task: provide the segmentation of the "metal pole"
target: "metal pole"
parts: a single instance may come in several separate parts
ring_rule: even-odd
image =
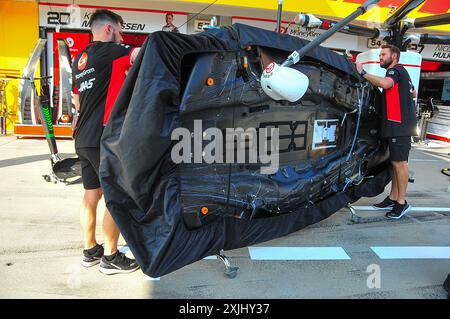
[[[397,9],[396,10],[384,23],[384,28],[391,28],[395,25],[399,23],[405,16],[424,2],[426,0],[409,0]]]
[[[444,14],[432,16],[420,18],[416,18],[413,23],[415,28],[420,28],[424,27],[442,25],[446,24],[450,24],[450,13],[445,13],[447,14]]]
[[[420,37],[420,43],[423,44],[449,44],[450,42],[450,36],[441,35],[425,34],[421,34]]]
[[[367,11],[370,6],[378,3],[381,0],[369,0],[362,5],[353,13],[335,25],[320,36],[299,50],[290,55],[286,61],[281,66],[290,66],[296,63],[309,51],[313,49],[318,46],[325,41],[334,34],[354,20],[359,16]]]
[[[280,33],[281,33],[281,24],[282,14],[282,10],[283,0],[279,0],[278,3],[277,21],[277,32]]]

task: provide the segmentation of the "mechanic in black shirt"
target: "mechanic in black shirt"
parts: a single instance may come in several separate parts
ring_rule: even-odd
[[[361,63],[357,63],[357,69],[360,74],[373,85],[383,89],[382,108],[382,118],[381,133],[382,137],[388,140],[390,154],[390,158],[393,168],[393,177],[390,195],[380,203],[373,205],[378,209],[391,209],[385,216],[394,219],[399,219],[411,209],[411,205],[405,200],[406,192],[409,178],[408,165],[408,159],[411,146],[411,137],[417,135],[416,109],[413,99],[416,95],[415,91],[408,73],[404,67],[398,64],[400,56],[400,51],[396,46],[390,45],[383,45],[380,54],[380,67],[387,69],[385,78],[379,77],[365,72]]]
[[[139,267],[135,260],[129,258],[119,251],[117,246],[120,233],[118,228],[108,210],[104,213],[103,225],[104,247],[98,244],[95,236],[97,206],[103,194],[99,180],[100,150],[100,141],[104,126],[107,122],[126,75],[140,49],[121,44],[123,42],[122,33],[123,20],[119,15],[107,10],[97,10],[91,15],[90,24],[93,40],[74,60],[72,72],[74,103],[79,113],[74,135],[76,152],[81,161],[83,186],[85,190],[80,215],[80,219],[83,230],[85,244],[81,264],[86,267],[90,267],[100,263],[99,270],[104,274],[127,273],[138,269]]]

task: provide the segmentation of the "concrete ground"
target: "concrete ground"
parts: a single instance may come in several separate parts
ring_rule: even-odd
[[[125,275],[104,276],[96,267],[87,269],[79,265],[82,247],[78,213],[82,195],[82,184],[68,186],[44,182],[42,176],[50,171],[48,147],[45,140],[29,139],[17,139],[11,136],[1,136],[0,143],[0,298],[447,298],[442,284],[450,270],[450,256],[423,258],[382,259],[370,248],[376,246],[425,246],[450,247],[450,205],[449,178],[440,173],[441,168],[450,167],[450,144],[436,142],[414,147],[411,156],[410,169],[414,171],[415,183],[409,185],[408,199],[416,208],[425,207],[425,211],[415,211],[398,221],[386,220],[381,212],[365,211],[358,212],[363,218],[362,223],[353,224],[346,209],[319,223],[285,237],[258,245],[266,247],[339,247],[349,256],[346,260],[253,260],[248,248],[226,252],[233,264],[241,267],[236,279],[227,279],[223,274],[223,266],[219,260],[202,260],[156,280],[152,280],[139,271]],[[73,141],[57,141],[62,157],[74,156]],[[368,206],[386,197],[385,193],[376,198],[360,200],[356,205]],[[101,243],[101,216],[99,216],[98,238]],[[378,277],[369,277],[376,272]]]

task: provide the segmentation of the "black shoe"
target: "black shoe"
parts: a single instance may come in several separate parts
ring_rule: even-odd
[[[104,274],[110,275],[114,274],[123,273],[130,273],[139,269],[139,266],[134,259],[131,259],[125,256],[125,254],[118,251],[115,254],[107,257],[103,256],[101,260],[99,270]],[[107,260],[111,258],[111,260]]]
[[[389,209],[394,207],[397,202],[393,200],[390,199],[388,195],[382,202],[373,205],[374,208],[380,210],[384,210]]]
[[[386,217],[393,219],[400,219],[400,218],[411,210],[412,206],[405,201],[405,204],[401,205],[401,204],[396,203],[394,207],[391,211],[386,214]]]
[[[104,249],[102,245],[96,244],[96,246],[90,249],[87,249],[83,250],[83,255],[81,261],[81,265],[85,267],[91,267],[100,263],[101,258],[102,258],[104,253]]]
[[[445,290],[446,291],[449,293],[450,293],[450,275],[449,273],[443,285],[443,287]]]

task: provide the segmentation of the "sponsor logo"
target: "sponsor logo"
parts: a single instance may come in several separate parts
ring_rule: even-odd
[[[66,39],[66,40],[68,47],[71,48],[74,46],[74,42],[73,38],[69,37]]]
[[[267,73],[271,73],[275,67],[275,63],[273,62],[272,62],[266,67],[265,72]]]
[[[124,23],[123,28],[123,30],[140,31],[144,31],[146,27],[146,25],[145,24],[131,23]]]
[[[450,45],[437,45],[434,53],[433,54],[433,58],[436,58],[446,60],[450,60]]]
[[[91,69],[84,70],[84,71],[80,73],[75,75],[75,77],[77,80],[85,76],[94,72],[95,72],[95,68],[89,68]]]
[[[87,64],[88,60],[88,56],[86,52],[84,52],[78,62],[78,69],[81,71],[83,71],[85,68]]]
[[[81,92],[86,91],[84,90],[88,90],[92,88],[95,80],[97,79],[93,78],[92,79],[82,82],[78,91]]]

